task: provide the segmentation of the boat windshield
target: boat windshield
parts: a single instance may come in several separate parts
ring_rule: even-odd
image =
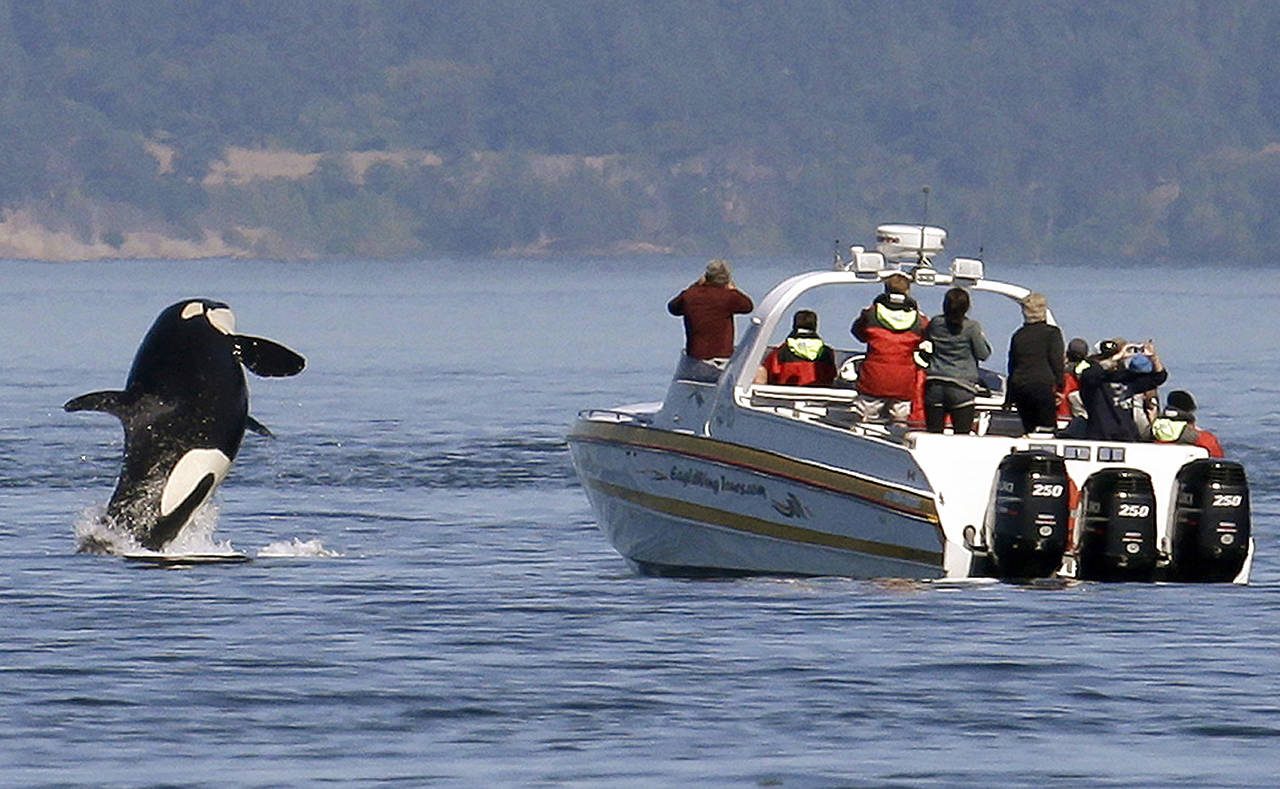
[[[740,389],[750,388],[756,369],[770,349],[785,341],[792,325],[792,317],[797,310],[810,310],[818,314],[818,331],[823,340],[836,351],[839,362],[862,353],[866,347],[851,334],[851,325],[861,311],[883,291],[882,281],[839,271],[802,274],[783,282],[767,295],[752,318],[752,326],[744,336],[731,368]],[[1008,337],[1023,323],[1018,303],[1029,291],[1019,286],[988,280],[954,280],[940,275],[933,285],[914,284],[911,294],[926,317],[940,314],[943,295],[954,284],[966,287],[974,300],[968,316],[981,323],[994,349],[986,366],[1003,370],[1003,349],[1007,349]]]

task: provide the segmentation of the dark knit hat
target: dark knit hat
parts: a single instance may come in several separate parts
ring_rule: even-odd
[[[1087,341],[1082,338],[1077,337],[1072,339],[1068,344],[1066,348],[1066,357],[1074,361],[1084,360],[1089,354],[1089,346]]]
[[[1177,409],[1186,412],[1193,412],[1197,409],[1197,405],[1193,397],[1189,392],[1182,390],[1174,390],[1168,394],[1166,403],[1168,407]]]

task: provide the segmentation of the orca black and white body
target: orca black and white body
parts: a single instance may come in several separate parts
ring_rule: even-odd
[[[235,334],[235,316],[225,303],[194,298],[170,306],[158,316],[137,350],[124,390],[95,392],[72,399],[63,406],[68,411],[100,411],[119,417],[125,430],[123,466],[105,515],[114,526],[129,530],[145,548],[158,551],[177,536],[226,476],[247,428],[269,436],[270,432],[248,414],[248,394],[242,365],[257,375],[271,377],[297,375],[305,365],[304,357],[273,341]]]

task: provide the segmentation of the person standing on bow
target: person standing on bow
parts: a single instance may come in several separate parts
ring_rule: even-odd
[[[701,368],[705,379],[715,380],[734,350],[734,314],[750,313],[754,308],[753,301],[733,284],[731,269],[728,262],[722,259],[714,259],[709,262],[702,277],[671,300],[667,306],[671,315],[683,317],[686,338],[685,355],[695,361],[693,367]]]
[[[979,323],[966,317],[970,304],[970,296],[963,288],[953,287],[944,294],[942,313],[929,321],[921,348],[927,348],[928,360],[924,393],[924,404],[927,430],[934,433],[942,433],[947,416],[951,417],[954,433],[966,434],[972,431],[976,394],[980,380],[978,363],[991,355],[992,349]]]
[[[1064,346],[1061,329],[1047,322],[1048,308],[1046,297],[1039,293],[1032,293],[1020,300],[1025,323],[1012,335],[1009,349],[1006,406],[1013,406],[1019,414],[1025,433],[1045,431],[1052,432],[1056,429],[1057,393],[1062,390],[1064,369]]]
[[[859,368],[857,378],[858,397],[857,406],[864,421],[906,423],[911,413],[912,401],[916,393],[917,366],[913,357],[930,321],[918,310],[915,300],[909,295],[910,279],[904,274],[895,271],[884,279],[884,291],[860,314],[851,327],[852,335],[867,345],[866,355]]]
[[[784,342],[767,354],[757,375],[756,382],[774,385],[814,386],[828,387],[833,384],[837,373],[834,362],[834,352],[823,341],[818,334],[818,315],[811,310],[801,309],[793,315],[793,329]]]

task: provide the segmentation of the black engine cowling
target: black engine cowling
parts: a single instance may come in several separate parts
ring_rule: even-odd
[[[997,469],[993,504],[987,525],[986,541],[996,577],[1010,579],[1050,577],[1060,567],[1068,538],[1070,485],[1063,458],[1055,454],[1033,450],[1012,452],[1002,459]]]
[[[1141,470],[1126,468],[1104,468],[1091,475],[1086,481],[1081,491],[1081,517],[1078,564],[1078,575],[1081,579],[1104,581],[1153,581],[1159,555],[1157,544],[1156,503],[1150,476]]]
[[[1175,479],[1174,500],[1175,508],[1171,539],[1172,563],[1170,577],[1174,580],[1196,582],[1230,582],[1239,574],[1248,555],[1251,532],[1251,518],[1248,486],[1244,469],[1239,463],[1207,457],[1189,462],[1180,469]]]

